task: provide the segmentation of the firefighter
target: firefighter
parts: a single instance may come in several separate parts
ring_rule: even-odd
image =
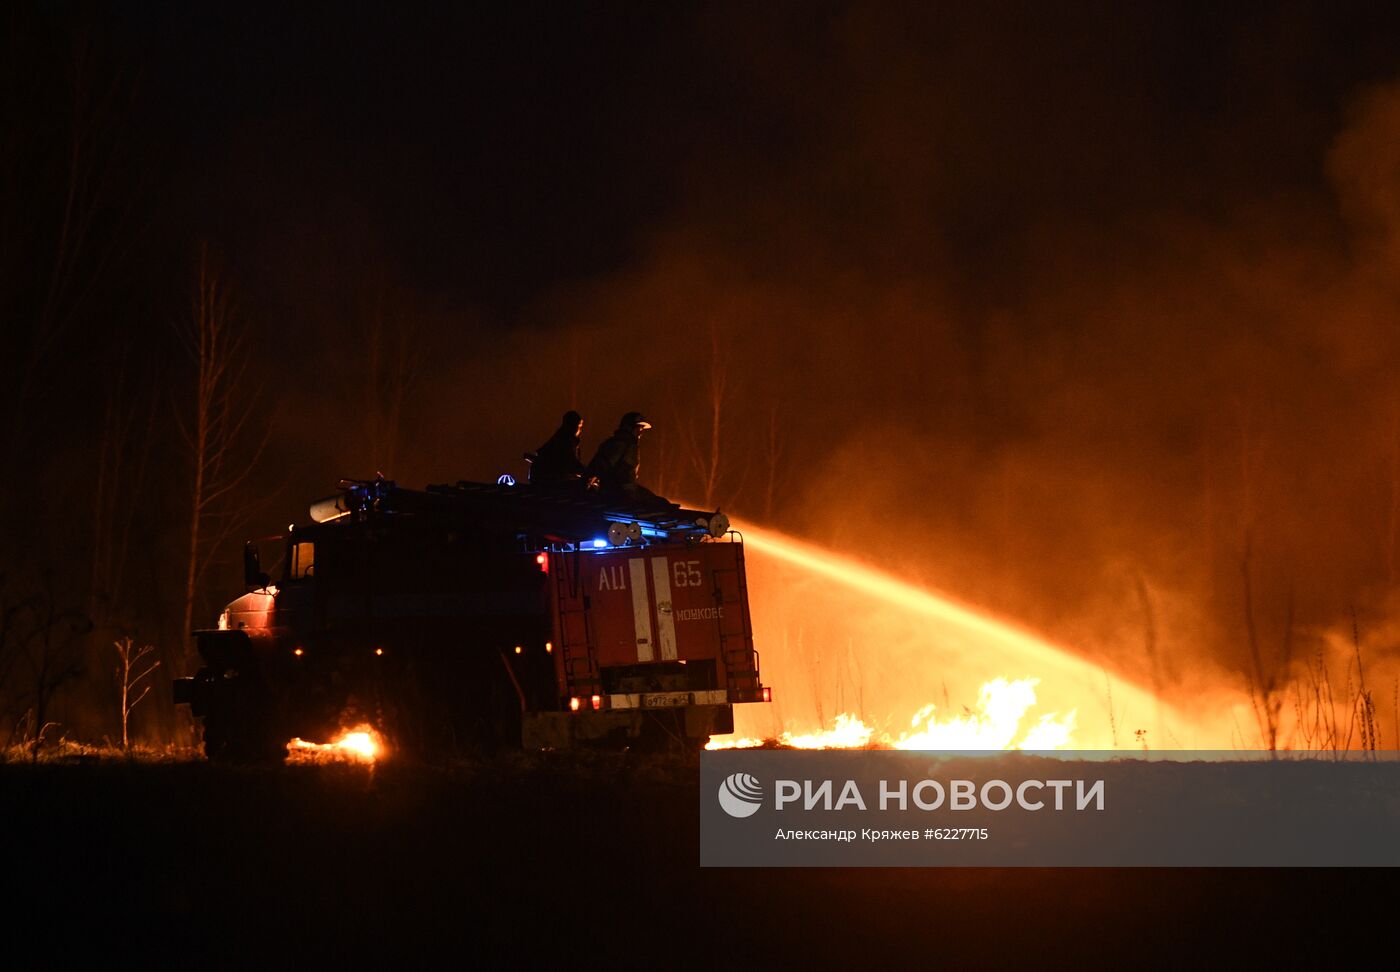
[[[536,451],[530,466],[529,480],[532,484],[546,486],[565,486],[579,484],[585,477],[586,471],[580,457],[580,438],[583,426],[583,418],[578,412],[571,410],[563,415],[560,426],[545,444]]]
[[[616,431],[600,445],[588,468],[588,472],[597,479],[600,491],[607,498],[622,499],[634,505],[647,506],[672,504],[639,484],[637,479],[640,468],[640,441],[642,432],[652,427],[640,412],[629,412],[623,416]]]

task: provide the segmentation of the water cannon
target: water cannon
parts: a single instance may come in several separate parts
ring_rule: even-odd
[[[730,529],[730,522],[728,516],[717,510],[713,515],[707,518],[697,518],[695,525],[707,531],[712,538],[718,539],[724,536]]]
[[[612,546],[622,546],[630,541],[639,545],[643,538],[643,532],[641,524],[635,521],[629,522],[613,522],[609,524],[607,532],[607,539]]]

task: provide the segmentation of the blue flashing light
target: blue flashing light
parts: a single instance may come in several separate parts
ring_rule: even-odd
[[[602,548],[606,548],[609,542],[605,539],[599,538],[592,541],[592,545],[595,549]]]

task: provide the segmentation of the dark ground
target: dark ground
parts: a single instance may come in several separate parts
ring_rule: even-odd
[[[1295,957],[1305,943],[1345,949],[1372,925],[1363,910],[1390,898],[1369,896],[1357,871],[699,869],[697,769],[679,760],[571,756],[504,760],[449,768],[316,766],[242,770],[187,763],[0,766],[0,822],[3,826],[6,940],[38,943],[39,968],[90,951],[129,959],[148,952],[176,967],[319,963],[457,966],[521,964],[563,967],[941,967],[1023,961],[1030,965],[1214,965],[1227,942],[1247,946],[1252,965],[1272,957]]]

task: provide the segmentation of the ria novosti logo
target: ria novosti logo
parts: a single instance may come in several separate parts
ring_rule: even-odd
[[[748,817],[757,812],[762,803],[763,791],[761,782],[754,776],[744,773],[734,773],[722,781],[718,791],[718,800],[722,809],[731,817],[740,818]]]

